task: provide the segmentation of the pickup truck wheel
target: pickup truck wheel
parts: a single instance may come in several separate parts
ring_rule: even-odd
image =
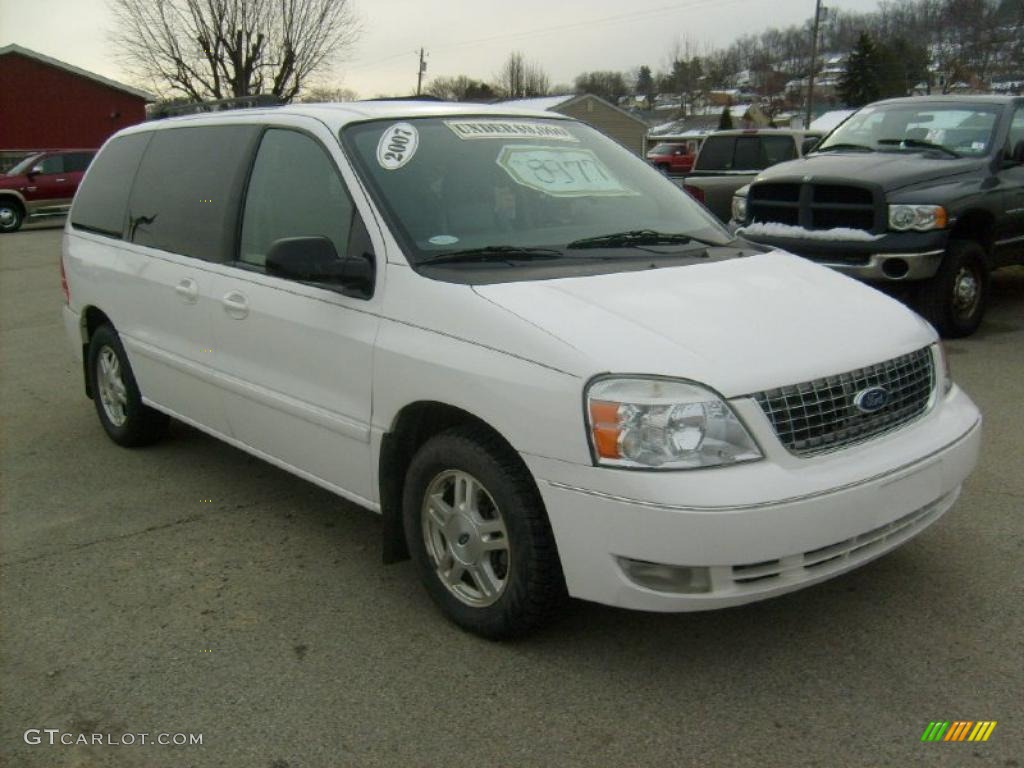
[[[952,338],[964,337],[973,334],[981,324],[986,309],[989,278],[984,251],[980,245],[972,241],[962,240],[952,240],[935,276],[918,286],[916,301],[918,311],[933,324],[943,337]]]
[[[117,444],[127,447],[136,447],[151,444],[159,440],[165,434],[169,421],[168,416],[144,405],[126,355],[117,333],[109,324],[104,324],[93,333],[88,350],[88,371],[95,404],[99,419],[108,436]]]
[[[566,590],[557,551],[542,500],[527,470],[507,447],[481,427],[455,427],[428,440],[414,456],[406,477],[403,500],[403,517],[409,550],[428,593],[446,616],[463,629],[494,640],[523,635],[549,621],[566,599]]]
[[[8,198],[0,199],[0,233],[5,233],[17,231],[22,225],[24,218],[24,213],[19,203]]]

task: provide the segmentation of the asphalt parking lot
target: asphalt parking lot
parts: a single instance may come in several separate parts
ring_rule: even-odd
[[[982,460],[956,508],[909,545],[843,578],[766,603],[707,614],[647,615],[576,603],[557,625],[526,641],[498,645],[464,634],[440,618],[407,564],[381,566],[377,517],[179,423],[159,446],[129,452],[104,437],[59,323],[59,228],[52,225],[0,237],[0,629],[2,641],[0,764],[10,766],[244,766],[248,768],[314,768],[340,766],[1024,766],[1024,377],[1024,268],[996,275],[991,313],[979,335],[949,344],[954,376],[984,410],[986,422]],[[57,745],[24,743],[28,729],[113,734],[202,733],[202,746]],[[986,743],[921,743],[921,733],[931,720],[994,720],[999,723]]]

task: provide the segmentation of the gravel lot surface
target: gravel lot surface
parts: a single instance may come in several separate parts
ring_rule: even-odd
[[[59,224],[0,237],[0,628],[2,635],[0,764],[7,766],[238,766],[248,768],[313,768],[341,766],[1002,766],[1024,766],[1024,289],[1022,268],[996,275],[992,311],[979,335],[949,344],[954,376],[976,400],[987,418],[982,460],[955,509],[909,545],[845,577],[767,603],[705,614],[647,616],[577,602],[557,625],[528,641],[498,645],[461,633],[438,616],[407,564],[380,565],[378,517],[178,423],[159,446],[130,452],[104,437],[59,322]],[[74,734],[202,733],[202,746],[57,746],[25,744],[24,731],[51,728]],[[934,719],[999,721],[988,743],[920,743],[924,726]]]

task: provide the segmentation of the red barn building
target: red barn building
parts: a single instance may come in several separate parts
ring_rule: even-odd
[[[152,95],[17,45],[0,46],[0,151],[69,148],[97,148],[118,129],[144,121],[146,103],[156,99]]]

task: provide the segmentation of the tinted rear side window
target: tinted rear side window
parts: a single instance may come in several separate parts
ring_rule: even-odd
[[[120,238],[123,234],[128,198],[139,162],[152,134],[148,133],[140,133],[115,138],[106,145],[90,168],[78,190],[70,216],[72,227]]]
[[[696,170],[731,170],[735,145],[736,141],[735,137],[710,137],[704,142],[696,163]]]
[[[129,208],[129,238],[139,244],[212,261],[230,261],[242,186],[259,126],[210,126],[179,128],[156,131],[143,159],[133,187]]]
[[[71,153],[64,155],[65,172],[78,172],[85,171],[96,154],[93,152],[80,152],[78,153]]]

